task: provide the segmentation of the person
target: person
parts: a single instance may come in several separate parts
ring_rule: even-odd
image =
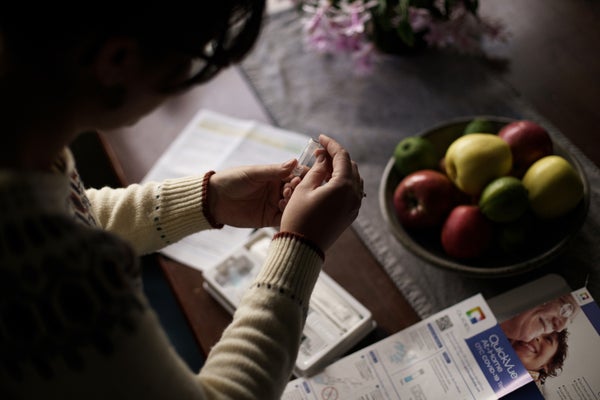
[[[579,313],[581,309],[571,294],[566,294],[532,308],[512,318],[502,322],[500,325],[508,338],[514,340],[519,340],[523,342],[528,342],[541,335],[564,330],[568,325]]]
[[[134,123],[167,99],[212,78],[222,69],[243,59],[259,36],[265,5],[263,0],[224,0],[209,2],[128,2],[97,2],[68,3],[16,4],[0,12],[0,67],[2,144],[0,154],[0,399],[216,399],[279,399],[292,373],[310,296],[329,247],[357,216],[363,196],[363,183],[356,164],[337,141],[322,135],[316,164],[301,178],[291,178],[295,160],[276,165],[249,166],[219,171],[199,171],[199,175],[116,188],[86,188],[79,178],[69,145],[80,133],[92,130],[106,131]],[[221,228],[224,224],[241,227],[278,226],[279,230],[272,241],[262,269],[200,371],[190,371],[174,351],[140,287],[139,255],[151,253],[196,231]]]
[[[558,376],[561,371],[567,356],[568,348],[567,338],[569,330],[565,329],[559,332],[544,333],[527,342],[516,340],[509,340],[517,355],[536,383],[543,385],[548,377]]]

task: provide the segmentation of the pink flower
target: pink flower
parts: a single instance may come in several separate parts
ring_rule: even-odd
[[[477,16],[467,10],[463,2],[457,2],[451,11],[447,20],[433,18],[429,10],[421,8],[409,7],[409,22],[414,32],[427,32],[424,38],[428,45],[432,47],[443,48],[447,48],[451,47],[461,52],[468,53],[475,53],[481,51],[481,39],[486,37],[492,40],[504,40],[502,24],[492,22],[486,19]],[[443,11],[443,1],[438,1],[435,6],[441,11]]]
[[[409,23],[411,27],[414,32],[420,32],[425,30],[429,28],[432,22],[432,17],[429,10],[423,8],[409,7]]]
[[[378,0],[291,0],[301,6],[304,13],[303,24],[306,48],[321,53],[348,55],[352,61],[356,72],[363,75],[371,70],[376,59],[375,47],[368,36],[368,27],[373,17],[372,12],[377,7],[383,7]],[[388,22],[393,26],[399,27],[405,17],[413,33],[424,33],[424,39],[429,46],[440,48],[454,48],[462,52],[481,52],[481,39],[506,40],[502,24],[480,17],[473,13],[473,5],[466,0],[452,2],[452,7],[447,14],[444,0],[436,0],[430,9],[408,6],[407,14],[389,9],[383,10],[386,12],[393,11]]]
[[[335,7],[330,1],[324,0],[304,1],[303,9],[305,16],[304,20],[305,44],[310,49],[322,53],[349,54],[355,65],[356,73],[363,73],[373,65],[373,46],[369,41],[366,34],[365,26],[371,17],[370,9],[377,5],[377,1],[347,0],[342,0]]]

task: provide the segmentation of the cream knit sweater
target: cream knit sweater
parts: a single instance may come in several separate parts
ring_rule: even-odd
[[[71,153],[67,150],[58,162],[56,173],[23,173],[0,169],[0,399],[278,399],[289,378],[295,361],[309,298],[322,264],[322,259],[316,251],[293,234],[278,235],[272,242],[267,260],[256,281],[243,300],[218,344],[212,349],[201,371],[191,371],[173,350],[155,315],[136,282],[140,276],[137,255],[153,252],[190,234],[211,227],[202,213],[202,176],[170,180],[118,189],[84,190],[76,172]]]

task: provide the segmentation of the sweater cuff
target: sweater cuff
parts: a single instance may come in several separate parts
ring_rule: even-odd
[[[311,248],[318,254],[320,258],[324,261],[325,255],[321,248],[312,241],[308,239],[303,235],[293,232],[282,231],[275,234],[273,240],[281,237],[288,237],[297,239]]]
[[[286,295],[305,309],[308,305],[308,301],[319,275],[324,260],[320,249],[299,235],[287,232],[281,232],[274,236],[265,263],[256,278],[253,286],[277,291],[281,294]]]
[[[211,225],[206,219],[201,209],[202,199],[202,176],[193,176],[183,178],[167,179],[160,184],[157,196],[155,209],[153,215],[156,230],[160,232],[161,236],[166,244],[174,243],[184,237],[202,230],[210,229]]]

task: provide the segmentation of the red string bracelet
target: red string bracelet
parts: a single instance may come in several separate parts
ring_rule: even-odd
[[[202,194],[202,211],[205,218],[214,229],[219,229],[223,228],[224,224],[217,223],[214,218],[209,209],[209,181],[211,176],[215,174],[215,171],[210,171],[205,174],[203,178],[201,188]]]

